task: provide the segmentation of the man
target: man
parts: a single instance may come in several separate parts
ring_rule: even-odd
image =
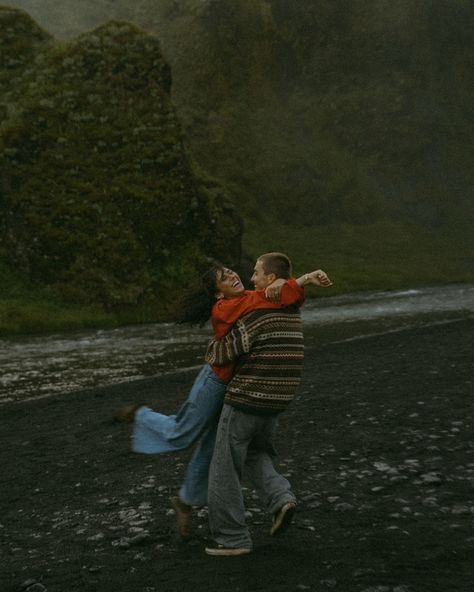
[[[208,478],[209,468],[214,448],[215,436],[227,384],[233,375],[235,365],[230,363],[225,366],[213,366],[206,364],[197,377],[187,399],[175,414],[167,415],[157,412],[141,403],[128,406],[118,410],[113,417],[118,421],[134,423],[133,450],[140,453],[153,454],[183,450],[199,439],[198,445],[187,468],[185,478],[178,496],[174,496],[171,500],[176,516],[180,536],[185,540],[191,537],[192,507],[207,505]],[[215,339],[224,337],[239,318],[257,309],[277,309],[292,305],[300,306],[304,300],[303,284],[310,283],[321,285],[320,280],[325,274],[319,270],[304,275],[297,279],[277,279],[265,290],[247,291],[236,273],[215,261],[203,277],[204,296],[210,306],[198,307],[202,320],[207,319],[212,301],[211,318]],[[275,269],[276,276],[280,273]]]
[[[206,548],[206,553],[215,556],[233,556],[251,553],[252,542],[245,518],[245,511],[240,481],[245,466],[253,483],[273,518],[270,534],[274,536],[284,531],[290,523],[296,507],[296,500],[288,481],[275,470],[271,458],[274,454],[271,441],[276,425],[277,415],[284,410],[294,397],[300,383],[303,361],[303,339],[301,319],[298,307],[291,307],[277,310],[256,310],[241,318],[230,332],[222,340],[212,340],[205,359],[211,364],[222,365],[238,359],[237,370],[228,385],[218,427],[217,438],[209,475],[208,505],[210,528],[214,543]],[[257,260],[252,278],[256,290],[264,290],[277,278],[291,277],[291,262],[285,254],[268,252]],[[332,284],[324,272],[319,271],[317,285],[327,287]],[[315,284],[314,278],[308,276],[307,281]]]

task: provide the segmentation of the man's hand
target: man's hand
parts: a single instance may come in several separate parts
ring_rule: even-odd
[[[311,284],[315,285],[319,287],[327,288],[333,285],[332,282],[324,271],[319,269],[305,275],[304,285]]]
[[[281,293],[282,287],[287,280],[279,278],[277,279],[265,289],[265,296],[270,302],[275,303],[280,303],[281,299]]]

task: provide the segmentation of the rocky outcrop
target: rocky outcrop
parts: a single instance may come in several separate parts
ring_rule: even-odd
[[[458,229],[465,218],[466,209],[472,213],[472,122],[471,103],[473,44],[470,27],[472,6],[464,0],[439,3],[405,0],[394,3],[371,0],[356,3],[345,1],[292,2],[284,0],[145,0],[132,7],[128,1],[84,0],[79,9],[75,0],[12,0],[42,18],[53,30],[65,34],[84,29],[108,15],[129,19],[159,32],[175,79],[173,95],[192,151],[203,167],[229,184],[242,212],[249,218],[272,216],[278,220],[290,219],[298,225],[357,224],[385,220],[418,225],[429,230],[446,226],[447,220]]]
[[[0,107],[5,115],[1,124],[0,150],[2,183],[0,197],[0,254],[22,274],[40,285],[47,285],[70,302],[99,303],[110,309],[140,303],[159,306],[172,313],[177,291],[194,280],[199,262],[210,256],[236,262],[240,256],[241,221],[221,185],[199,173],[183,147],[181,126],[170,98],[171,70],[162,55],[158,39],[129,24],[113,21],[69,42],[59,42],[46,35],[21,11],[0,9],[0,20],[8,25],[8,36],[2,38],[3,49],[10,58],[1,63]]]

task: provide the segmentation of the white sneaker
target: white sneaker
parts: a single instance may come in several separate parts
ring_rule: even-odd
[[[293,518],[296,508],[296,502],[287,502],[275,513],[270,533],[271,536],[275,536],[286,531],[290,524]]]
[[[252,549],[244,547],[238,548],[225,547],[225,546],[218,544],[212,544],[205,548],[206,554],[213,556],[238,556],[247,554],[251,553]]]

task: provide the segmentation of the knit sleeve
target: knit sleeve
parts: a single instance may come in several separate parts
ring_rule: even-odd
[[[240,356],[249,352],[251,343],[250,336],[246,328],[245,323],[239,320],[231,331],[223,338],[219,340],[214,339],[209,343],[205,358],[207,363],[214,366],[223,366],[236,360]]]

